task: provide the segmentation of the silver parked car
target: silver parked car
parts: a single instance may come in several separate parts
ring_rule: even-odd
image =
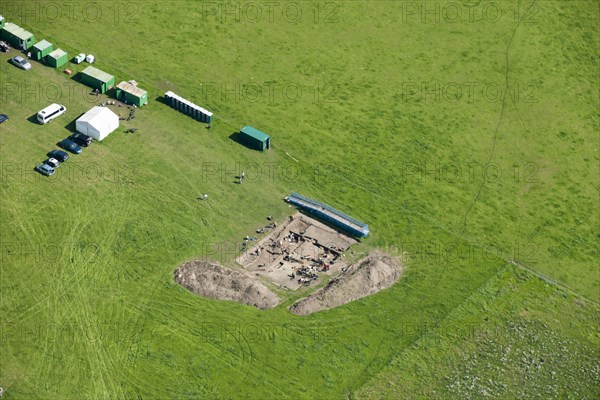
[[[21,56],[16,56],[11,59],[11,63],[20,68],[24,70],[28,70],[32,68],[31,64]]]
[[[55,169],[49,165],[45,163],[42,163],[35,167],[35,171],[36,171],[45,176],[50,176],[54,174],[55,173]]]

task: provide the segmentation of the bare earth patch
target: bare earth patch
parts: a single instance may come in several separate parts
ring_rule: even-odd
[[[388,255],[378,252],[373,252],[350,266],[341,274],[332,280],[324,287],[293,304],[289,309],[294,314],[303,316],[324,310],[340,306],[375,293],[391,286],[401,277],[403,270],[401,263]]]
[[[345,235],[315,219],[298,212],[271,230],[269,234],[260,240],[251,248],[245,251],[235,260],[246,270],[262,275],[282,289],[298,290],[303,287],[318,284],[324,275],[331,277],[337,275],[347,267],[343,253],[351,246],[358,242],[353,238]]]
[[[259,281],[240,272],[219,265],[201,261],[192,261],[184,264],[174,271],[175,282],[181,285],[194,293],[204,297],[221,300],[230,300],[262,309],[269,309],[275,307],[279,302],[279,298],[263,284]]]

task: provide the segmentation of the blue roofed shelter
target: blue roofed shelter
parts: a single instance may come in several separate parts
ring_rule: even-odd
[[[290,196],[286,197],[287,201],[297,206],[302,210],[335,227],[353,236],[360,238],[366,237],[369,233],[369,226],[339,211],[328,205],[300,195],[296,193],[292,193]]]

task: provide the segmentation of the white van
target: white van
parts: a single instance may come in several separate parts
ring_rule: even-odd
[[[40,124],[44,124],[51,121],[55,118],[65,113],[66,111],[66,107],[60,104],[54,103],[37,113],[37,119]]]

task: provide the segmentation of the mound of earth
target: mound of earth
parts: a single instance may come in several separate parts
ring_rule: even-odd
[[[275,307],[279,302],[279,298],[264,285],[260,282],[242,273],[219,265],[201,261],[192,261],[186,263],[175,270],[174,275],[177,283],[198,295],[214,299],[225,300],[232,300],[244,304],[253,306],[262,309],[267,309]]]
[[[379,252],[373,252],[350,266],[345,271],[322,288],[290,306],[289,310],[296,315],[304,316],[320,311],[340,306],[375,293],[393,285],[402,275],[403,269],[399,262],[390,256]]]

